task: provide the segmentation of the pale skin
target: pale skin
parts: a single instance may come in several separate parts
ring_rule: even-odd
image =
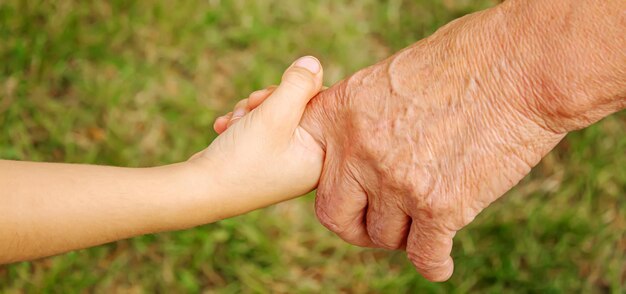
[[[295,62],[285,73],[279,86],[255,92],[250,95],[245,117],[235,119],[238,123],[222,134],[206,149],[195,155],[187,162],[152,168],[128,168],[88,165],[26,162],[0,160],[0,264],[34,259],[144,234],[188,228],[241,214],[302,195],[314,189],[319,179],[324,154],[312,137],[298,125],[308,101],[322,88],[322,68],[316,58],[304,57]]]
[[[315,138],[327,153],[317,192],[316,211],[320,222],[345,240],[355,245],[405,250],[418,271],[430,281],[446,281],[453,273],[453,261],[450,255],[455,233],[468,224],[485,208],[518,183],[568,132],[586,127],[605,117],[626,107],[626,1],[560,0],[556,1],[510,0],[496,7],[455,20],[427,38],[370,67],[363,69],[318,95],[307,108],[302,124]]]

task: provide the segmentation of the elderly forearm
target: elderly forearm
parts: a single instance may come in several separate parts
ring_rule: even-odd
[[[518,61],[524,71],[519,81],[519,86],[527,88],[522,91],[528,100],[523,101],[532,106],[531,110],[550,127],[560,131],[568,131],[584,127],[610,114],[626,107],[626,35],[626,1],[561,0],[557,1],[523,0],[510,0],[494,9],[493,14],[503,25],[491,29],[498,31],[500,40],[509,57]]]
[[[491,103],[496,104],[508,103],[548,129],[560,133],[582,128],[626,106],[626,20],[626,1],[581,1],[567,0],[551,1],[529,0],[509,0],[496,7],[460,18],[443,27],[431,36],[392,56],[389,69],[390,85],[394,92],[407,96],[417,96],[413,88],[427,82],[433,90],[453,83],[475,83],[475,87],[484,91]],[[412,78],[424,71],[431,71],[428,75],[431,79],[417,81]],[[349,79],[361,81],[365,70]],[[423,63],[428,60],[429,67],[414,65]],[[468,93],[458,93],[457,101]],[[446,69],[433,72],[432,68]]]

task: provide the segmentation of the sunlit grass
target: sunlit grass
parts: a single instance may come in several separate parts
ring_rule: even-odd
[[[254,89],[278,82],[282,70],[300,55],[313,54],[323,60],[327,85],[429,34],[450,20],[492,4],[488,1],[451,0],[379,1],[310,1],[244,0],[222,1],[34,1],[5,0],[0,3],[0,159],[93,163],[129,166],[148,166],[181,161],[212,142],[212,120]],[[518,291],[522,292],[623,291],[626,281],[626,118],[622,112],[591,128],[568,136],[518,187],[479,216],[475,222],[455,237],[456,272],[448,283],[429,284],[414,271],[402,253],[359,248],[348,245],[319,225],[314,216],[311,196],[218,223],[191,230],[140,237],[35,262],[0,267],[0,292],[153,292],[158,289],[170,292],[198,292],[206,289],[221,292],[415,292]]]

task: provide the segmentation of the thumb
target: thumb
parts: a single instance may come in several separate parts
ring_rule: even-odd
[[[315,57],[309,56],[298,58],[284,73],[280,84],[266,101],[259,106],[258,111],[262,118],[273,125],[284,127],[288,125],[294,128],[299,124],[307,104],[320,90],[322,86],[323,71],[320,63]]]

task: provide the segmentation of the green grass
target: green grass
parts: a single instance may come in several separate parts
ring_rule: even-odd
[[[306,54],[318,55],[325,65],[327,85],[354,71],[370,64],[431,33],[451,19],[493,4],[488,1],[450,0],[342,1],[216,0],[194,1],[37,1],[4,0],[0,2],[0,158],[41,161],[74,162],[130,166],[149,166],[181,161],[210,143],[214,136],[211,126],[214,119],[251,91],[277,82],[283,69],[297,57]],[[185,231],[145,236],[41,260],[0,267],[0,292],[14,293],[27,292],[204,292],[322,292],[438,293],[457,292],[621,292],[626,291],[626,114],[619,113],[586,130],[569,135],[520,185],[480,215],[474,223],[456,235],[454,253],[456,271],[449,283],[429,283],[414,271],[401,252],[364,249],[347,245],[316,222],[310,196],[225,221]]]

